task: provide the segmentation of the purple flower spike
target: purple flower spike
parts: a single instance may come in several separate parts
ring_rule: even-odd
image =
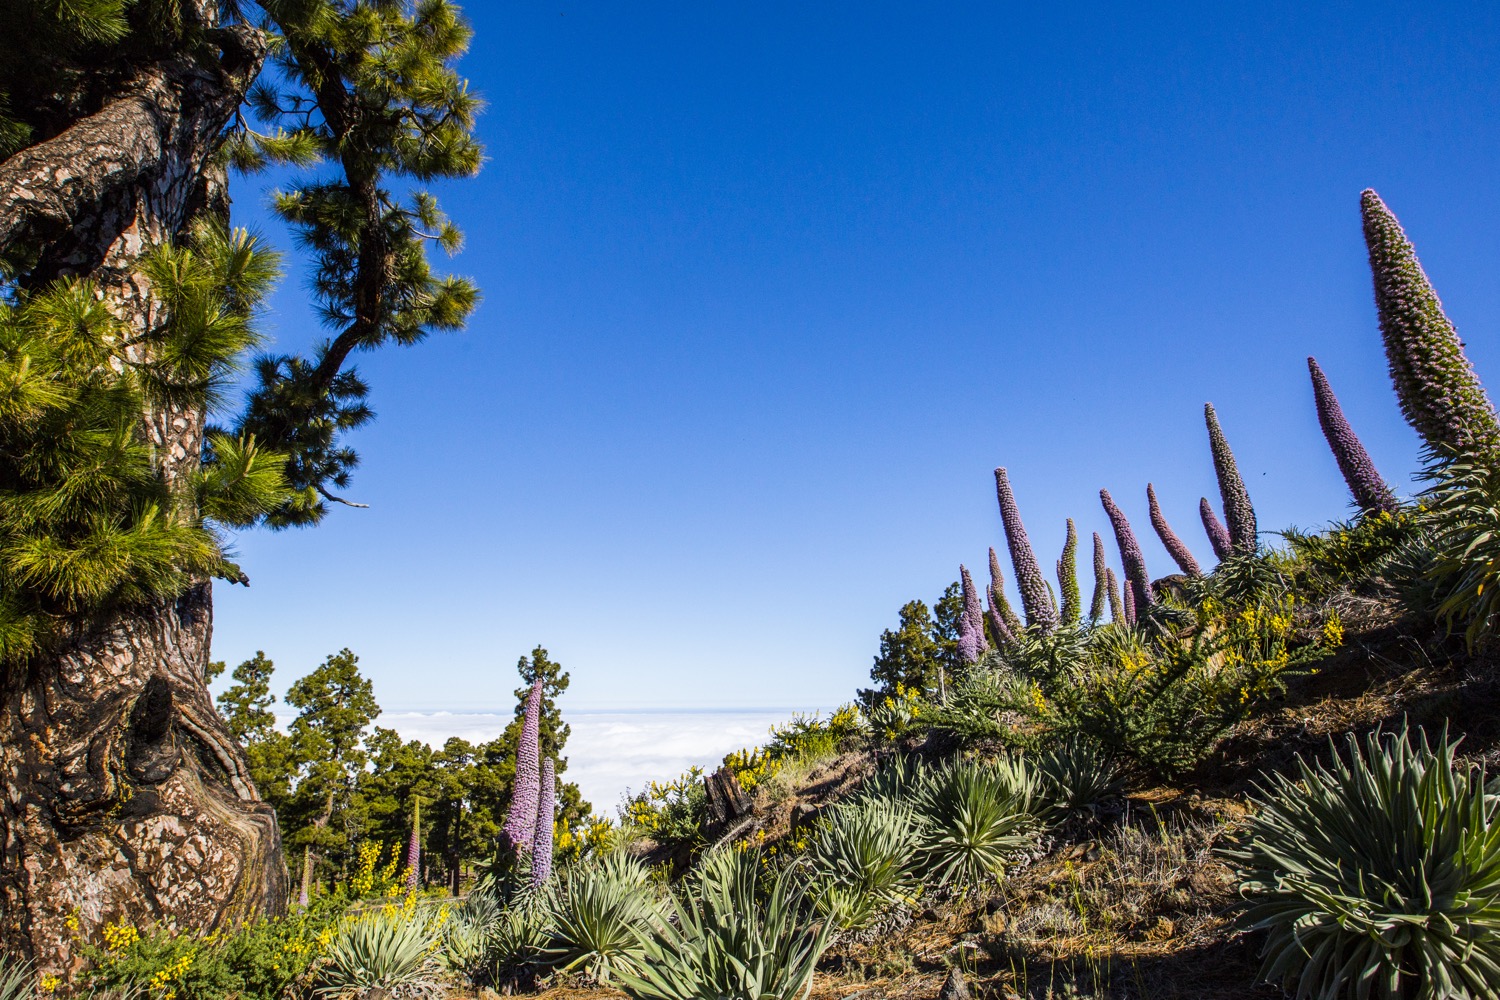
[[[993,610],[997,611],[1011,636],[1018,636],[1023,632],[1024,628],[1005,595],[1003,574],[994,547],[989,547],[989,565],[991,581],[988,591]]]
[[[1363,228],[1369,255],[1379,322],[1392,379],[1403,415],[1434,451],[1444,454],[1479,446],[1487,449],[1500,445],[1500,426],[1493,406],[1465,354],[1461,343],[1399,222],[1375,192],[1368,189],[1361,193]]]
[[[1253,554],[1258,548],[1256,516],[1247,491],[1211,403],[1205,403],[1205,417],[1229,535],[1234,553]]]
[[[1011,630],[1004,617],[995,605],[993,589],[989,589],[986,594],[988,600],[985,613],[989,626],[997,645],[1001,648],[1006,648],[1014,644],[1016,640],[1016,634]]]
[[[1133,623],[1134,619],[1132,613],[1143,615],[1154,601],[1154,597],[1142,554],[1137,540],[1126,517],[1114,502],[1107,490],[1100,490],[1100,499],[1114,528],[1126,579],[1126,619]]]
[[[305,909],[309,904],[312,871],[311,866],[311,853],[310,846],[305,846],[303,864],[299,894],[299,906]]]
[[[1107,568],[1104,546],[1101,536],[1096,531],[1093,535],[1093,556],[1094,584],[1090,612],[1090,623],[1097,623],[1104,617],[1106,597],[1108,593]]]
[[[1194,577],[1202,575],[1199,565],[1184,542],[1175,534],[1162,513],[1153,485],[1148,483],[1147,491],[1151,522],[1165,548],[1185,575]]]
[[[961,564],[961,586],[963,601],[963,610],[959,617],[958,649],[961,657],[966,664],[977,663],[987,649],[983,611],[977,590],[966,567]]]
[[[1076,566],[1077,534],[1073,520],[1070,518],[1066,520],[1066,532],[1064,549],[1056,567],[1061,597],[1061,619],[1064,624],[1076,625],[1082,618],[1081,595],[1077,580]]]
[[[554,760],[549,757],[542,762],[540,778],[540,798],[533,835],[531,881],[533,888],[540,889],[546,884],[552,874],[556,784]]]
[[[1112,569],[1106,569],[1106,575],[1108,600],[1111,617],[1111,621],[1115,623],[1121,623],[1126,621],[1124,606],[1121,596],[1118,578]]]
[[[1057,613],[1052,603],[1047,585],[1029,542],[1005,469],[997,468],[994,473],[998,500],[1027,625],[1038,628],[1043,632],[1052,632],[1057,624]]]
[[[1227,530],[1219,520],[1209,501],[1206,497],[1200,499],[1200,516],[1216,557],[1221,561],[1229,557],[1234,550]]]
[[[1321,427],[1356,503],[1362,510],[1372,512],[1382,511],[1395,512],[1399,505],[1393,493],[1377,472],[1365,448],[1348,423],[1326,377],[1314,358],[1309,356],[1308,363],[1313,384],[1317,413]]]
[[[531,850],[535,831],[540,781],[539,768],[539,727],[542,696],[542,679],[538,676],[535,680],[527,701],[518,743],[515,777],[510,807],[503,832],[515,850]]]
[[[420,799],[414,797],[414,809],[412,830],[410,836],[406,858],[406,887],[408,892],[415,892],[419,889],[420,879]]]

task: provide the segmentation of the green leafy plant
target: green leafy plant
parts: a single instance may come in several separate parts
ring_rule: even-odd
[[[1402,553],[1420,539],[1425,531],[1421,513],[1414,508],[1400,508],[1394,511],[1381,510],[1365,514],[1352,521],[1336,524],[1326,531],[1307,533],[1291,530],[1282,533],[1294,558],[1294,577],[1298,593],[1311,598],[1323,597],[1342,586],[1361,591],[1384,582],[1399,583],[1400,579],[1391,579],[1393,568],[1400,566]]]
[[[866,717],[873,735],[882,742],[893,743],[915,734],[923,728],[923,715],[930,711],[931,704],[920,690],[898,683],[892,692],[881,697],[865,711]]]
[[[1243,926],[1265,932],[1263,976],[1303,996],[1331,1000],[1341,997],[1481,998],[1500,994],[1500,796],[1486,790],[1484,773],[1457,766],[1445,733],[1431,746],[1420,728],[1414,741],[1404,729],[1397,733],[1372,732],[1361,746],[1351,734],[1344,755],[1334,749],[1328,766],[1299,759],[1296,779],[1273,775],[1261,789],[1262,808],[1251,820],[1240,844],[1225,853],[1240,868],[1241,892],[1250,905],[1241,918]]]
[[[843,803],[827,811],[807,853],[812,872],[810,889],[820,910],[845,930],[863,926],[884,909],[911,900],[915,882],[911,863],[920,835],[912,808],[892,797],[869,796]]]
[[[791,1000],[807,995],[817,962],[836,931],[830,920],[809,920],[805,886],[793,866],[776,870],[764,895],[757,890],[762,867],[757,851],[719,850],[707,856],[698,875],[675,898],[676,920],[658,926],[646,943],[646,955],[638,972],[621,972],[619,978],[631,995],[645,1000],[701,1000],[707,996],[727,1000]]]
[[[401,997],[434,995],[438,992],[436,952],[440,946],[439,929],[434,920],[411,905],[386,904],[348,916],[338,925],[327,945],[319,978],[318,996],[327,997],[351,997],[374,988],[384,988]]]
[[[448,919],[442,929],[440,953],[442,962],[449,970],[461,973],[473,978],[480,972],[491,948],[492,931],[500,913],[500,908],[493,894],[484,892],[474,892],[459,906],[452,910]]]
[[[1035,775],[1020,758],[1003,758],[992,763],[960,762],[926,773],[915,790],[914,804],[921,826],[919,859],[927,878],[939,886],[972,887],[1002,874],[1008,857],[1035,844],[1039,828],[1040,791]]]
[[[1457,454],[1451,460],[1430,462],[1424,476],[1434,484],[1422,495],[1434,559],[1426,575],[1437,602],[1436,616],[1451,628],[1462,627],[1470,649],[1492,640],[1500,623],[1500,463],[1492,453]]]
[[[0,954],[0,1000],[28,1000],[33,995],[35,987],[35,974],[31,963],[21,960],[16,961]]]
[[[1034,759],[1049,813],[1061,820],[1091,812],[1104,801],[1119,794],[1123,787],[1123,777],[1118,767],[1096,742],[1078,734],[1071,734],[1060,741],[1051,741]]]
[[[593,980],[609,983],[619,970],[635,969],[644,950],[644,940],[660,917],[648,870],[642,862],[621,854],[610,854],[573,867],[550,901],[552,940],[544,955],[565,970],[581,969]]]

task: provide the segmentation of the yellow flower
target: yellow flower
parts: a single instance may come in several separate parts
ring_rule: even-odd
[[[39,989],[46,994],[52,994],[62,982],[61,978],[57,975],[53,973],[46,973],[41,976],[39,982]]]
[[[1323,626],[1322,633],[1325,643],[1332,647],[1340,646],[1344,638],[1344,630],[1339,616],[1336,610],[1332,610]]]

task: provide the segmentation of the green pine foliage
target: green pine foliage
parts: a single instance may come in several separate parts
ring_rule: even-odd
[[[146,270],[166,320],[148,333],[130,337],[84,281],[63,281],[0,305],[0,660],[14,662],[53,645],[78,627],[151,600],[176,595],[210,574],[238,581],[244,576],[225,556],[219,528],[247,526],[294,496],[285,483],[283,456],[262,448],[253,437],[209,431],[203,467],[168,477],[140,419],[162,419],[179,407],[214,406],[242,353],[258,341],[255,312],[277,273],[277,259],[248,234],[202,227],[185,246],[159,248],[146,258]]]

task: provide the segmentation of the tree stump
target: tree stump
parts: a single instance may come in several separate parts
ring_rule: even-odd
[[[732,821],[750,813],[753,807],[751,800],[740,784],[737,778],[726,765],[704,779],[707,798],[706,823],[709,830],[721,829]]]

